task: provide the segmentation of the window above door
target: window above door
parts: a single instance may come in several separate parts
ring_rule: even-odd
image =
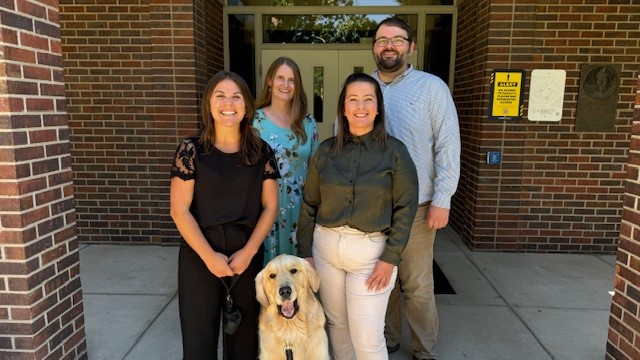
[[[230,6],[398,6],[421,5],[454,5],[454,0],[227,0],[227,5]]]
[[[349,43],[364,43],[371,44],[378,21],[394,15],[388,14],[311,14],[307,15],[265,14],[263,18],[263,43],[324,43],[328,44]],[[410,24],[417,24],[417,15],[400,15]]]

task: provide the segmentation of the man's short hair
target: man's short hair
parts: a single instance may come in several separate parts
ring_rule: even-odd
[[[377,34],[378,29],[383,25],[388,26],[397,27],[402,29],[406,31],[409,43],[413,43],[413,32],[411,28],[406,21],[397,16],[393,16],[385,19],[380,22],[377,26],[373,35]]]

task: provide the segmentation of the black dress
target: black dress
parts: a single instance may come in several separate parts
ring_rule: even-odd
[[[263,141],[260,160],[254,165],[242,164],[240,153],[226,154],[214,148],[207,154],[198,142],[198,138],[193,137],[183,140],[177,149],[171,174],[185,180],[195,180],[193,200],[190,210],[213,250],[229,256],[242,248],[249,238],[262,211],[261,199],[263,180],[279,178],[274,154],[271,148]],[[183,239],[180,246],[178,279],[179,303],[184,359],[217,359],[217,351],[221,317],[224,313],[225,306],[226,288],[222,281],[231,286],[230,278],[221,279],[212,274],[201,259]],[[256,359],[258,352],[257,320],[260,306],[256,300],[254,278],[262,268],[264,252],[261,248],[253,258],[248,268],[237,280],[230,293],[235,308],[241,312],[242,320],[234,335],[224,335],[224,350],[226,359]]]

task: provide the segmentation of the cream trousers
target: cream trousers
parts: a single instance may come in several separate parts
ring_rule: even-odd
[[[373,233],[365,233],[349,227],[327,228],[316,224],[312,249],[313,257],[316,269],[321,275],[320,296],[327,318],[329,334],[334,358],[338,360],[369,360],[388,359],[384,334],[385,314],[390,293],[395,283],[397,275],[397,267],[394,267],[392,277],[387,287],[379,291],[369,291],[365,283],[373,271],[376,264],[386,245],[387,236],[379,232]]]

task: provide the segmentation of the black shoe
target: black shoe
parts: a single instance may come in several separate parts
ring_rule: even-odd
[[[400,349],[400,345],[399,343],[393,346],[387,346],[388,355],[396,352]]]

